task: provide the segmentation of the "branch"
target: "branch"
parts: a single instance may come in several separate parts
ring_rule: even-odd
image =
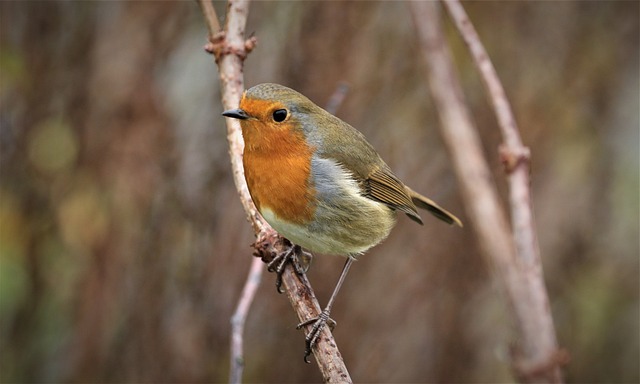
[[[249,0],[229,0],[224,30],[220,30],[216,13],[209,0],[198,0],[209,32],[209,40],[204,50],[214,55],[218,67],[222,94],[222,103],[225,110],[238,107],[244,89],[243,68],[244,59],[256,44],[256,37],[251,37],[245,40],[244,34],[249,5]],[[257,210],[251,199],[245,179],[242,158],[244,143],[239,122],[233,119],[226,119],[227,136],[234,182],[244,209],[251,223],[257,238],[255,245],[256,255],[266,262],[270,261],[276,255],[286,250],[285,242],[264,220]],[[285,270],[282,277],[283,286],[291,303],[301,322],[320,315],[321,309],[306,276],[299,277],[289,265]],[[351,382],[350,378],[329,328],[325,326],[312,353],[326,382]],[[242,325],[238,330],[234,330],[232,348],[240,344],[240,352],[232,351],[231,380],[241,380],[243,358],[241,353],[242,337]],[[247,295],[243,294],[238,309],[242,307],[243,311],[237,311],[246,318],[246,313],[252,300],[251,288],[245,287]],[[244,325],[244,319],[234,317],[234,321]],[[252,284],[253,279],[249,277],[246,284]],[[251,271],[258,268],[252,265]]]
[[[561,382],[560,372],[555,363],[558,357],[554,333],[548,306],[548,301],[542,280],[540,263],[526,262],[516,257],[516,249],[506,215],[501,206],[489,168],[482,152],[480,139],[471,119],[453,63],[450,51],[446,45],[440,24],[439,9],[436,2],[411,2],[412,13],[426,64],[426,75],[441,121],[441,134],[453,161],[454,168],[460,183],[463,199],[480,246],[489,263],[494,266],[505,290],[514,316],[520,345],[513,366],[516,373],[521,379],[528,382],[533,381]],[[512,115],[506,122],[510,126],[505,133],[508,148],[516,148],[515,152],[522,147]],[[527,176],[524,192],[520,186],[514,192],[512,183],[512,200],[515,193],[519,202],[523,201],[530,207]],[[496,92],[501,94],[500,105],[500,119],[505,119],[504,110],[509,110],[501,85]],[[512,177],[521,177],[519,168],[529,169],[519,159],[516,166],[517,173],[511,172]],[[488,62],[485,51],[479,56]],[[462,24],[471,26],[467,18]],[[555,368],[548,370],[539,369],[550,366]]]
[[[198,0],[198,3],[205,18],[205,22],[207,26],[209,34],[209,39],[213,38],[217,33],[221,31],[220,25],[218,19],[217,14],[214,7],[212,2],[208,1]]]
[[[546,364],[555,360],[550,357],[557,353],[558,347],[553,321],[549,308],[549,301],[544,281],[539,248],[533,215],[530,188],[530,150],[522,144],[517,125],[505,92],[488,55],[464,9],[458,0],[442,0],[469,49],[480,74],[494,109],[504,142],[500,149],[500,156],[505,167],[509,183],[511,214],[517,258],[524,280],[530,291],[529,313],[523,319],[529,332],[526,336],[521,358],[525,368],[530,367],[548,366],[547,372],[541,373],[554,383],[563,381],[559,364]],[[530,376],[526,369],[519,374],[526,377]]]
[[[324,382],[333,383],[351,383],[352,381],[328,325],[322,328],[313,353],[322,375]],[[300,276],[289,267],[282,276],[282,284],[300,322],[316,317],[321,313],[321,309],[309,282],[305,275]],[[270,234],[259,236],[256,242],[257,255],[261,257],[265,262],[269,262],[276,255],[286,250],[283,239],[275,231]],[[303,352],[300,357],[304,357]]]
[[[250,306],[255,296],[256,291],[260,284],[263,268],[263,264],[259,258],[253,258],[249,273],[236,309],[231,319],[232,332],[231,339],[231,352],[230,383],[242,383],[242,374],[244,366],[243,347],[243,339],[244,327]]]

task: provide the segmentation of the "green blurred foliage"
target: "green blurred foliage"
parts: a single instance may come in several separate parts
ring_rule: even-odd
[[[0,13],[0,382],[224,382],[228,380],[230,319],[251,261],[252,233],[237,198],[230,171],[215,63],[201,50],[207,34],[198,7],[192,2],[34,2],[2,1]],[[639,130],[639,2],[519,2],[487,1],[464,3],[494,63],[514,109],[525,142],[533,153],[532,189],[545,275],[560,344],[572,355],[565,374],[568,382],[639,382]],[[331,315],[339,322],[334,334],[354,380],[361,382],[510,382],[509,348],[515,341],[508,310],[469,228],[454,230],[429,219],[422,228],[402,218],[389,239],[360,259],[347,280]],[[438,121],[425,82],[418,45],[406,5],[398,2],[306,2],[252,2],[247,31],[257,35],[260,44],[245,62],[246,85],[276,81],[297,89],[322,106],[343,80],[351,88],[337,114],[362,131],[404,181],[466,219],[455,180],[437,130]],[[303,337],[285,297],[275,293],[272,275],[265,275],[245,328],[245,377],[247,382],[320,382],[318,370],[302,363]],[[506,185],[496,153],[501,139],[481,82],[455,29],[447,20],[446,28],[469,102],[501,195],[506,197]],[[317,256],[308,276],[323,303],[334,286],[343,262],[333,257]],[[221,15],[225,3],[214,3]]]

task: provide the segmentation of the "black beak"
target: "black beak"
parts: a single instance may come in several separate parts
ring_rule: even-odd
[[[245,120],[249,118],[250,116],[243,110],[238,108],[238,109],[229,110],[222,113],[223,116],[237,119],[241,120]]]

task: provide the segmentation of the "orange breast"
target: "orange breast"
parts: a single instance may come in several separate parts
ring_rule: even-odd
[[[248,129],[243,128],[243,134],[245,138],[245,148],[243,160],[246,180],[253,200],[259,210],[270,209],[280,218],[289,222],[297,224],[305,224],[313,218],[315,207],[315,193],[310,187],[309,180],[312,149],[306,143],[300,134],[293,134],[289,129],[258,131],[252,127]]]

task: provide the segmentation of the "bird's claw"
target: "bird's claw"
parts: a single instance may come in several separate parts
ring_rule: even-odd
[[[283,293],[282,286],[282,275],[286,267],[287,263],[291,263],[296,273],[301,276],[305,274],[308,270],[312,260],[312,254],[303,251],[301,247],[294,244],[292,247],[274,257],[267,265],[267,271],[276,273],[276,288],[279,293]]]
[[[300,329],[308,325],[314,324],[313,325],[310,331],[305,338],[305,350],[304,359],[305,363],[309,364],[310,362],[308,358],[311,354],[313,349],[317,343],[319,337],[324,326],[327,324],[332,332],[336,325],[336,322],[328,316],[331,314],[326,309],[321,312],[319,316],[305,321],[297,325],[296,329]]]

